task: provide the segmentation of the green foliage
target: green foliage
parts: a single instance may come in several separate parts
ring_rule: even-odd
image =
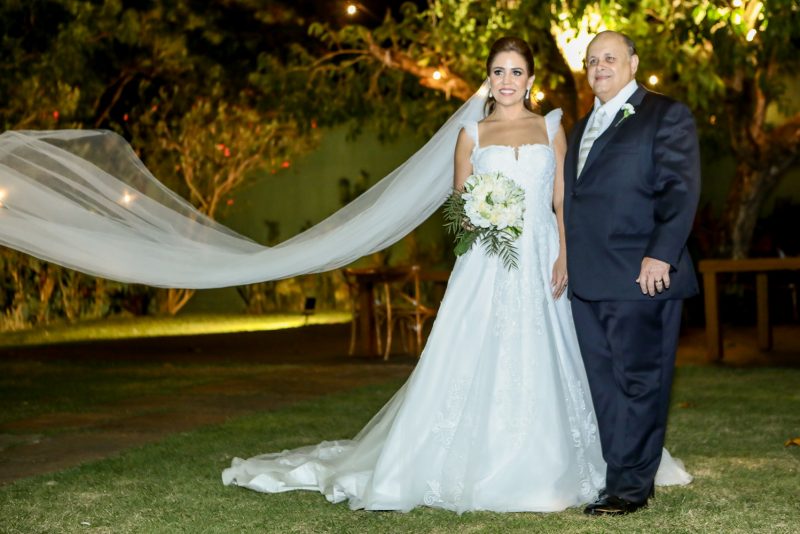
[[[130,139],[144,160],[163,182],[185,194],[199,208],[212,216],[219,199],[244,182],[244,176],[257,166],[275,164],[315,146],[316,132],[298,124],[293,110],[277,97],[291,83],[281,57],[287,50],[273,45],[272,25],[300,24],[290,9],[273,9],[266,13],[262,2],[232,1],[207,6],[186,0],[163,0],[134,4],[113,0],[52,0],[5,3],[0,9],[0,24],[5,32],[0,47],[4,60],[0,65],[0,93],[5,97],[0,119],[4,128],[100,127],[113,129]]]
[[[320,24],[312,28],[312,35],[319,38],[326,50],[298,57],[332,91],[326,100],[333,118],[340,109],[345,116],[371,121],[390,133],[408,127],[428,132],[435,130],[455,107],[447,97],[454,87],[459,87],[458,98],[467,98],[485,76],[482,65],[492,41],[503,35],[519,35],[532,45],[536,62],[536,89],[544,91],[543,110],[561,106],[567,131],[591,105],[592,99],[583,71],[575,66],[590,35],[602,29],[621,30],[634,38],[640,56],[639,81],[646,83],[651,74],[660,79],[654,88],[686,102],[693,110],[704,141],[704,157],[712,159],[734,153],[738,160],[721,225],[726,235],[716,237],[726,255],[746,256],[760,204],[800,156],[800,107],[792,89],[800,76],[800,5],[794,0],[761,0],[613,1],[564,0],[557,2],[518,0],[479,2],[468,0],[431,0],[424,10],[408,5],[397,19],[388,17],[374,30],[356,26],[334,29]],[[435,66],[442,75],[438,83],[431,78]]]
[[[477,243],[484,246],[488,255],[499,257],[507,270],[518,269],[518,253],[514,243],[521,234],[519,229],[512,227],[506,228],[500,231],[490,228],[482,228],[473,226],[466,215],[464,210],[465,202],[461,191],[455,189],[445,202],[442,210],[446,228],[449,233],[453,234],[455,243],[454,252],[457,257],[466,253]]]
[[[158,0],[136,3],[113,0],[41,0],[30,2],[7,2],[0,6],[0,27],[4,31],[0,46],[0,90],[4,103],[0,111],[0,125],[6,129],[71,127],[112,129],[129,139],[145,163],[161,181],[193,203],[200,210],[213,218],[236,190],[248,181],[259,167],[276,166],[315,146],[318,131],[298,125],[295,111],[278,97],[287,82],[282,48],[274,46],[272,27],[301,24],[290,8],[265,10],[263,2],[247,1],[220,2],[208,5],[187,0]],[[160,307],[176,312],[191,295],[159,290]],[[51,300],[45,295],[40,296],[43,303]]]
[[[737,8],[727,1],[694,0],[689,2],[671,3],[657,0],[636,3],[641,7],[633,12],[628,30],[641,45],[642,66],[652,71],[661,71],[667,88],[679,92],[699,114],[707,115],[720,112],[725,99],[741,93],[759,76],[766,99],[782,106],[788,104],[789,88],[787,81],[800,72],[796,59],[800,34],[800,10],[796,2],[781,0],[768,2],[744,1]]]
[[[450,97],[446,90],[434,91],[425,88],[426,78],[412,69],[438,68],[444,73],[443,84],[450,78],[462,80],[474,91],[486,76],[484,62],[493,41],[501,35],[516,34],[532,43],[537,64],[537,80],[546,87],[563,84],[565,65],[549,32],[551,3],[542,1],[514,2],[488,2],[432,0],[427,9],[421,11],[413,4],[405,4],[398,19],[387,16],[381,25],[373,30],[357,25],[335,28],[321,23],[310,25],[309,33],[320,40],[324,50],[296,49],[295,60],[309,70],[315,94],[323,107],[318,114],[333,122],[354,121],[356,129],[362,121],[368,121],[385,135],[392,136],[406,129],[429,134],[436,130],[460,103],[459,98]],[[402,52],[402,58],[386,58],[374,49]]]
[[[153,290],[142,286],[122,284],[90,276],[52,264],[47,263],[28,255],[7,249],[1,249],[0,257],[0,332],[18,330],[63,321],[72,322],[106,317],[116,314],[147,314]]]

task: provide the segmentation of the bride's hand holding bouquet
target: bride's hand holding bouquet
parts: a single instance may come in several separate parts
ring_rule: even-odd
[[[463,190],[454,190],[446,202],[444,213],[447,228],[455,237],[455,254],[459,256],[465,253],[477,242],[483,244],[488,254],[500,257],[505,267],[510,270],[517,267],[518,255],[514,243],[522,232],[524,212],[524,192],[520,186],[500,172],[470,175],[465,182]]]

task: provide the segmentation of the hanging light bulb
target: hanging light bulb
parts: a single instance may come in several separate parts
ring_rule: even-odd
[[[438,69],[433,72],[432,77],[435,80],[439,80],[442,78],[442,74],[440,70],[439,71]]]
[[[648,83],[653,86],[657,85],[659,81],[659,79],[657,75],[653,74],[654,75],[650,75],[648,79]]]
[[[352,3],[351,3],[347,5],[346,9],[346,13],[351,16],[354,16],[358,11],[358,9],[356,5]]]

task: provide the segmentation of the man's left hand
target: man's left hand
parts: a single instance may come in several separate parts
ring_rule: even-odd
[[[642,261],[640,274],[636,281],[639,285],[643,294],[648,294],[653,298],[657,293],[661,293],[670,287],[670,279],[669,275],[670,269],[670,264],[654,258],[649,257],[645,257]]]

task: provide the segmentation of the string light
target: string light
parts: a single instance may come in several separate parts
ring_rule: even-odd
[[[432,77],[435,80],[440,80],[442,77],[442,73],[438,69],[433,72]]]
[[[543,100],[545,96],[544,93],[540,90],[534,94],[536,100],[540,102]]]
[[[648,83],[653,86],[657,85],[659,81],[659,78],[654,74],[648,77]]]
[[[733,0],[732,4],[734,8],[738,8],[742,6],[742,1],[740,0]]]
[[[356,5],[352,3],[351,3],[347,5],[346,9],[346,13],[351,16],[354,16],[358,11],[358,9]]]
[[[746,39],[749,43],[750,42],[754,39],[757,33],[757,31],[755,28],[751,28],[746,35]]]
[[[733,16],[733,22],[736,26],[737,25],[741,24],[742,19],[740,14],[739,13],[735,13]]]

